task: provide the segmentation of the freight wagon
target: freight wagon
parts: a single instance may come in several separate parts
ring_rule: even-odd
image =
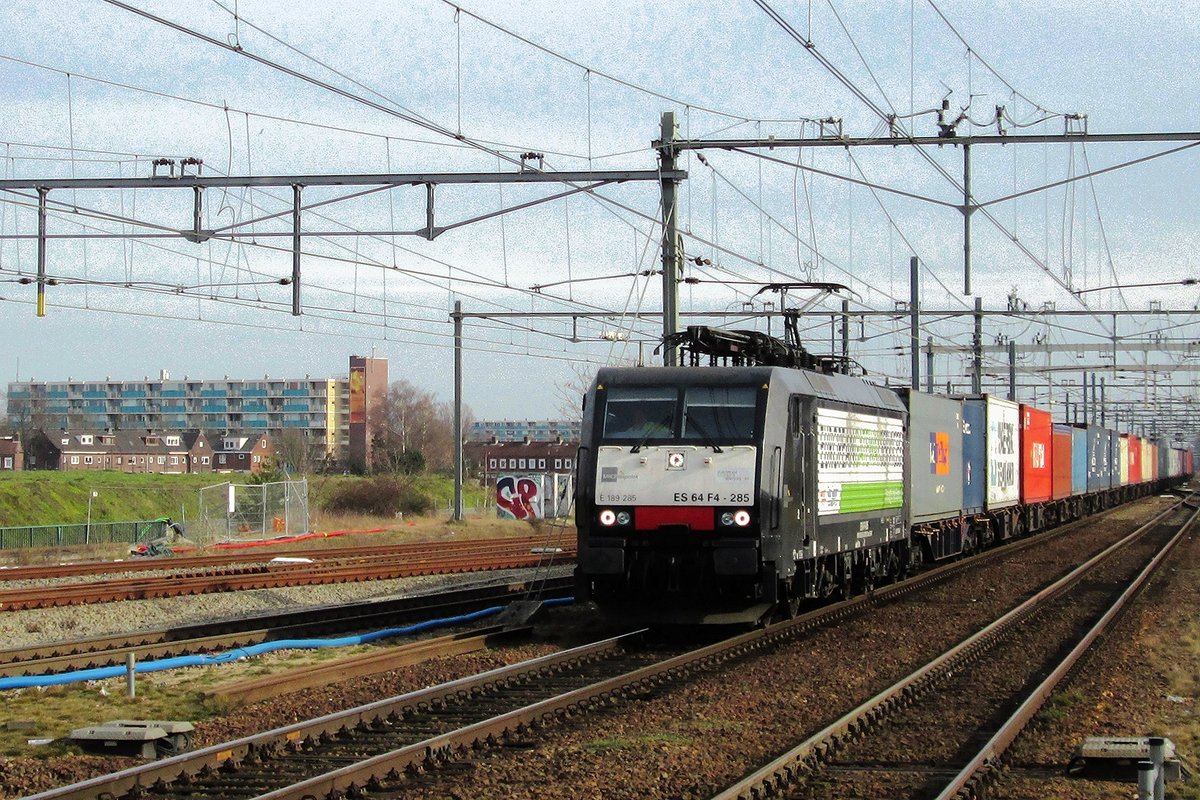
[[[950,397],[879,387],[862,378],[787,365],[600,369],[586,396],[577,478],[578,595],[623,618],[662,623],[751,623],[775,612],[796,612],[804,600],[846,596],[901,577],[922,562],[941,560],[1090,514],[1185,480],[1191,473],[1191,451],[1164,447],[1096,426],[1055,425],[1047,411],[988,395]],[[739,358],[756,342],[748,332],[736,341]],[[1168,464],[1166,477],[1154,474],[1160,458]]]

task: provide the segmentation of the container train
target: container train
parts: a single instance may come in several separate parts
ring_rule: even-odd
[[[951,397],[880,387],[860,377],[829,371],[829,363],[775,356],[772,365],[601,368],[585,397],[576,489],[578,597],[622,618],[662,624],[754,623],[777,613],[795,613],[805,601],[850,595],[904,576],[922,563],[957,557],[1014,537],[1030,534],[1183,482],[1194,470],[1191,450],[1096,426],[1054,424],[1048,411],[989,395]],[[688,329],[694,346],[713,356],[711,329]],[[733,346],[738,360],[747,361],[746,348]]]

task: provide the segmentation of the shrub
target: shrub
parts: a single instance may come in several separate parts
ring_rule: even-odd
[[[426,513],[434,508],[435,500],[433,496],[392,475],[379,475],[368,478],[346,481],[337,486],[323,504],[323,510],[340,513],[354,513],[378,516],[392,516],[399,512],[418,514]]]

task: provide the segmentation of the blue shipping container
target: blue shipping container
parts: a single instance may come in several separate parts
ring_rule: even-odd
[[[986,430],[984,406],[982,402],[968,401],[963,403],[963,508],[965,514],[975,514],[983,511],[986,499]]]
[[[1088,492],[1088,433],[1086,427],[1072,427],[1072,495],[1078,496]]]

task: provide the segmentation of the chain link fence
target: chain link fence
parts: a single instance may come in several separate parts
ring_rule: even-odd
[[[203,547],[217,542],[244,541],[287,537],[308,533],[310,524],[307,480],[290,480],[273,483],[255,484],[225,483],[202,488],[199,494],[199,517],[187,526],[187,537]]]

